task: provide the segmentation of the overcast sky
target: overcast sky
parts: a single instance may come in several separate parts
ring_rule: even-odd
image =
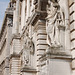
[[[5,11],[7,7],[10,0],[0,0],[0,30],[3,22],[3,21],[5,13]]]

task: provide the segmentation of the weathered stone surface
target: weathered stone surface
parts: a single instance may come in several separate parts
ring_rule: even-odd
[[[73,60],[72,63],[72,69],[75,69],[75,60]]]
[[[1,30],[0,35],[0,75],[75,75],[75,0],[10,0],[10,2],[8,7],[6,10],[5,16]]]
[[[72,58],[75,58],[75,49],[73,49],[71,53],[72,54]]]
[[[75,41],[74,39],[71,43],[71,49],[74,49],[75,47]]]
[[[71,33],[75,28],[75,20],[70,26]]]

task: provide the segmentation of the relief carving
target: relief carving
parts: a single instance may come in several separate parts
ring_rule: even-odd
[[[23,57],[23,62],[24,66],[29,66],[31,61],[31,54],[35,53],[34,52],[34,45],[31,39],[29,38],[28,33],[27,33],[24,39],[24,44]]]
[[[60,30],[61,27],[65,28],[64,21],[64,16],[59,4],[57,0],[48,0],[47,11],[48,17],[47,15],[46,21],[47,19],[46,26],[47,38],[47,42],[50,47],[61,47],[62,46],[60,40],[60,33],[61,35]]]

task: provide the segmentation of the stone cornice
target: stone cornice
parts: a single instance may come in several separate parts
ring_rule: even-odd
[[[37,73],[37,70],[30,66],[26,66],[22,68],[21,71],[22,72],[34,73]]]
[[[49,58],[52,59],[50,58],[55,59],[67,59],[68,61],[68,59],[71,60],[72,60],[72,57],[70,51],[62,50],[52,50],[50,49],[38,59],[41,61],[46,60]]]

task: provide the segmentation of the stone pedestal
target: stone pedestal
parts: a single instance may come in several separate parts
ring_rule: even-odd
[[[46,54],[43,55],[40,59],[40,60],[42,64],[40,64],[41,66],[41,75],[45,74],[43,73],[45,72],[46,75],[71,75],[72,71],[71,73],[71,57],[70,52],[67,51],[67,52],[63,50],[61,50],[58,48],[48,48]],[[46,70],[44,71],[44,67],[43,69],[44,66]]]

